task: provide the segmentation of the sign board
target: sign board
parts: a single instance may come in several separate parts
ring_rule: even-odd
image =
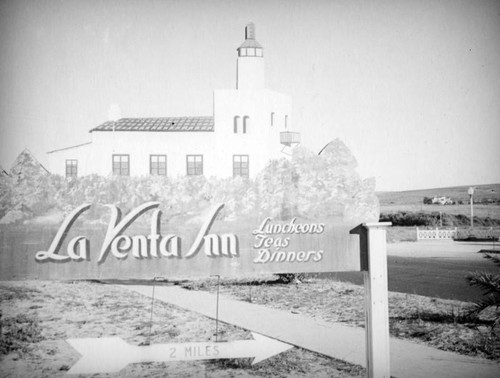
[[[209,208],[203,213],[195,214],[181,222],[163,216],[158,202],[147,202],[133,209],[122,218],[120,209],[112,205],[105,205],[108,211],[107,224],[83,222],[82,218],[93,205],[83,204],[72,211],[59,226],[33,225],[1,225],[0,280],[23,279],[92,279],[174,277],[206,276],[210,275],[237,276],[244,274],[355,271],[361,270],[358,235],[350,235],[349,231],[356,225],[334,217],[323,219],[302,219],[295,217],[282,221],[265,217],[249,216],[243,219],[233,220],[218,219],[224,204]]]
[[[254,358],[252,364],[256,363],[293,348],[293,346],[252,332],[253,340],[240,340],[228,342],[196,342],[172,344],[159,344],[143,346],[130,345],[119,337],[72,339],[66,341],[83,356],[69,369],[68,374],[82,374],[111,373],[119,371],[131,363],[148,362],[169,362],[237,358]]]
[[[268,217],[225,220],[217,218],[224,204],[210,208],[203,214],[193,215],[186,223],[163,220],[158,202],[147,202],[134,209],[122,218],[120,209],[112,205],[106,205],[109,211],[107,225],[86,223],[79,220],[80,216],[91,208],[91,204],[83,204],[72,211],[60,225],[55,227],[35,225],[1,225],[0,230],[0,280],[25,279],[83,279],[177,277],[202,275],[240,276],[244,274],[310,272],[364,271],[366,312],[367,371],[369,377],[390,377],[386,252],[384,227],[391,224],[374,223],[360,226],[334,217],[313,220],[294,217],[281,221]],[[229,349],[222,346],[197,343],[175,347],[168,345],[152,345],[147,348],[130,346],[120,340],[114,340],[127,357],[118,360],[120,366],[135,362],[172,360],[163,352],[174,349],[174,355],[183,350],[180,359],[254,357],[249,351],[257,348],[248,341],[233,342]],[[86,367],[92,365],[87,352],[95,348],[84,340],[72,340],[72,345],[84,354],[83,362],[76,365],[73,372],[86,372]],[[191,356],[185,353],[192,346],[215,352],[210,354]],[[232,347],[243,352],[236,355],[227,353]],[[116,369],[105,365],[104,369]]]

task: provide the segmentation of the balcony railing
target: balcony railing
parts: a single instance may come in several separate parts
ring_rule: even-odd
[[[288,146],[292,145],[293,144],[297,144],[301,142],[300,133],[298,132],[292,132],[286,131],[284,132],[280,132],[280,140],[281,144]]]

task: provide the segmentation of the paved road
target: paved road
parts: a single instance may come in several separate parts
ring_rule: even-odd
[[[447,242],[421,242],[388,244],[388,282],[389,290],[399,292],[449,299],[455,299],[465,301],[474,301],[482,292],[477,288],[469,286],[465,278],[469,273],[478,270],[498,273],[498,268],[492,263],[486,260],[477,252],[482,249],[492,249],[492,243],[458,243],[451,241]],[[362,273],[330,273],[322,276],[327,276],[361,285],[363,282]],[[498,243],[495,248],[500,251]]]

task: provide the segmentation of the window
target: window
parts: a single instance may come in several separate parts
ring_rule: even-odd
[[[263,55],[263,50],[261,48],[257,48],[256,50],[256,54],[258,57],[262,57]]]
[[[113,165],[112,169],[114,175],[129,176],[130,172],[129,167],[129,155],[113,155],[112,157]]]
[[[274,117],[275,113],[273,112],[271,112],[271,126],[274,126]]]
[[[239,116],[234,116],[233,123],[233,132],[236,133],[240,132],[241,121],[241,117]],[[243,119],[243,126],[242,131],[244,134],[247,133],[249,127],[250,121],[250,117],[248,116],[244,116]]]
[[[235,116],[234,119],[234,126],[233,124],[234,133],[238,133],[239,124],[240,122],[240,118],[239,116]]]
[[[78,165],[78,163],[76,159],[69,159],[67,160],[66,161],[66,177],[77,177]]]
[[[255,56],[256,52],[255,54],[255,48],[247,48],[248,57],[249,56]]]
[[[246,56],[247,54],[247,49],[245,48],[241,48],[240,51],[240,56]]]
[[[233,177],[240,176],[249,178],[249,156],[247,155],[233,155]]]
[[[247,133],[248,128],[250,123],[250,117],[248,116],[244,116],[243,119],[243,132],[244,134]]]
[[[203,173],[203,155],[188,155],[186,156],[187,166],[187,175],[202,175]]]
[[[166,176],[167,172],[167,156],[165,155],[150,155],[150,174],[153,175],[159,175]]]

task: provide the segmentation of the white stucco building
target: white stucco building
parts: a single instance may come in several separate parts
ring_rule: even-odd
[[[174,177],[181,175],[199,175],[223,177],[237,176],[254,177],[270,159],[279,158],[300,141],[300,134],[292,131],[292,108],[291,97],[265,88],[264,52],[262,46],[255,40],[255,26],[251,23],[245,27],[245,41],[237,50],[237,76],[236,89],[215,90],[213,97],[213,115],[204,117],[120,118],[110,120],[90,130],[91,142],[48,152],[50,172],[67,176],[79,176],[91,174],[108,175],[166,175]]]

